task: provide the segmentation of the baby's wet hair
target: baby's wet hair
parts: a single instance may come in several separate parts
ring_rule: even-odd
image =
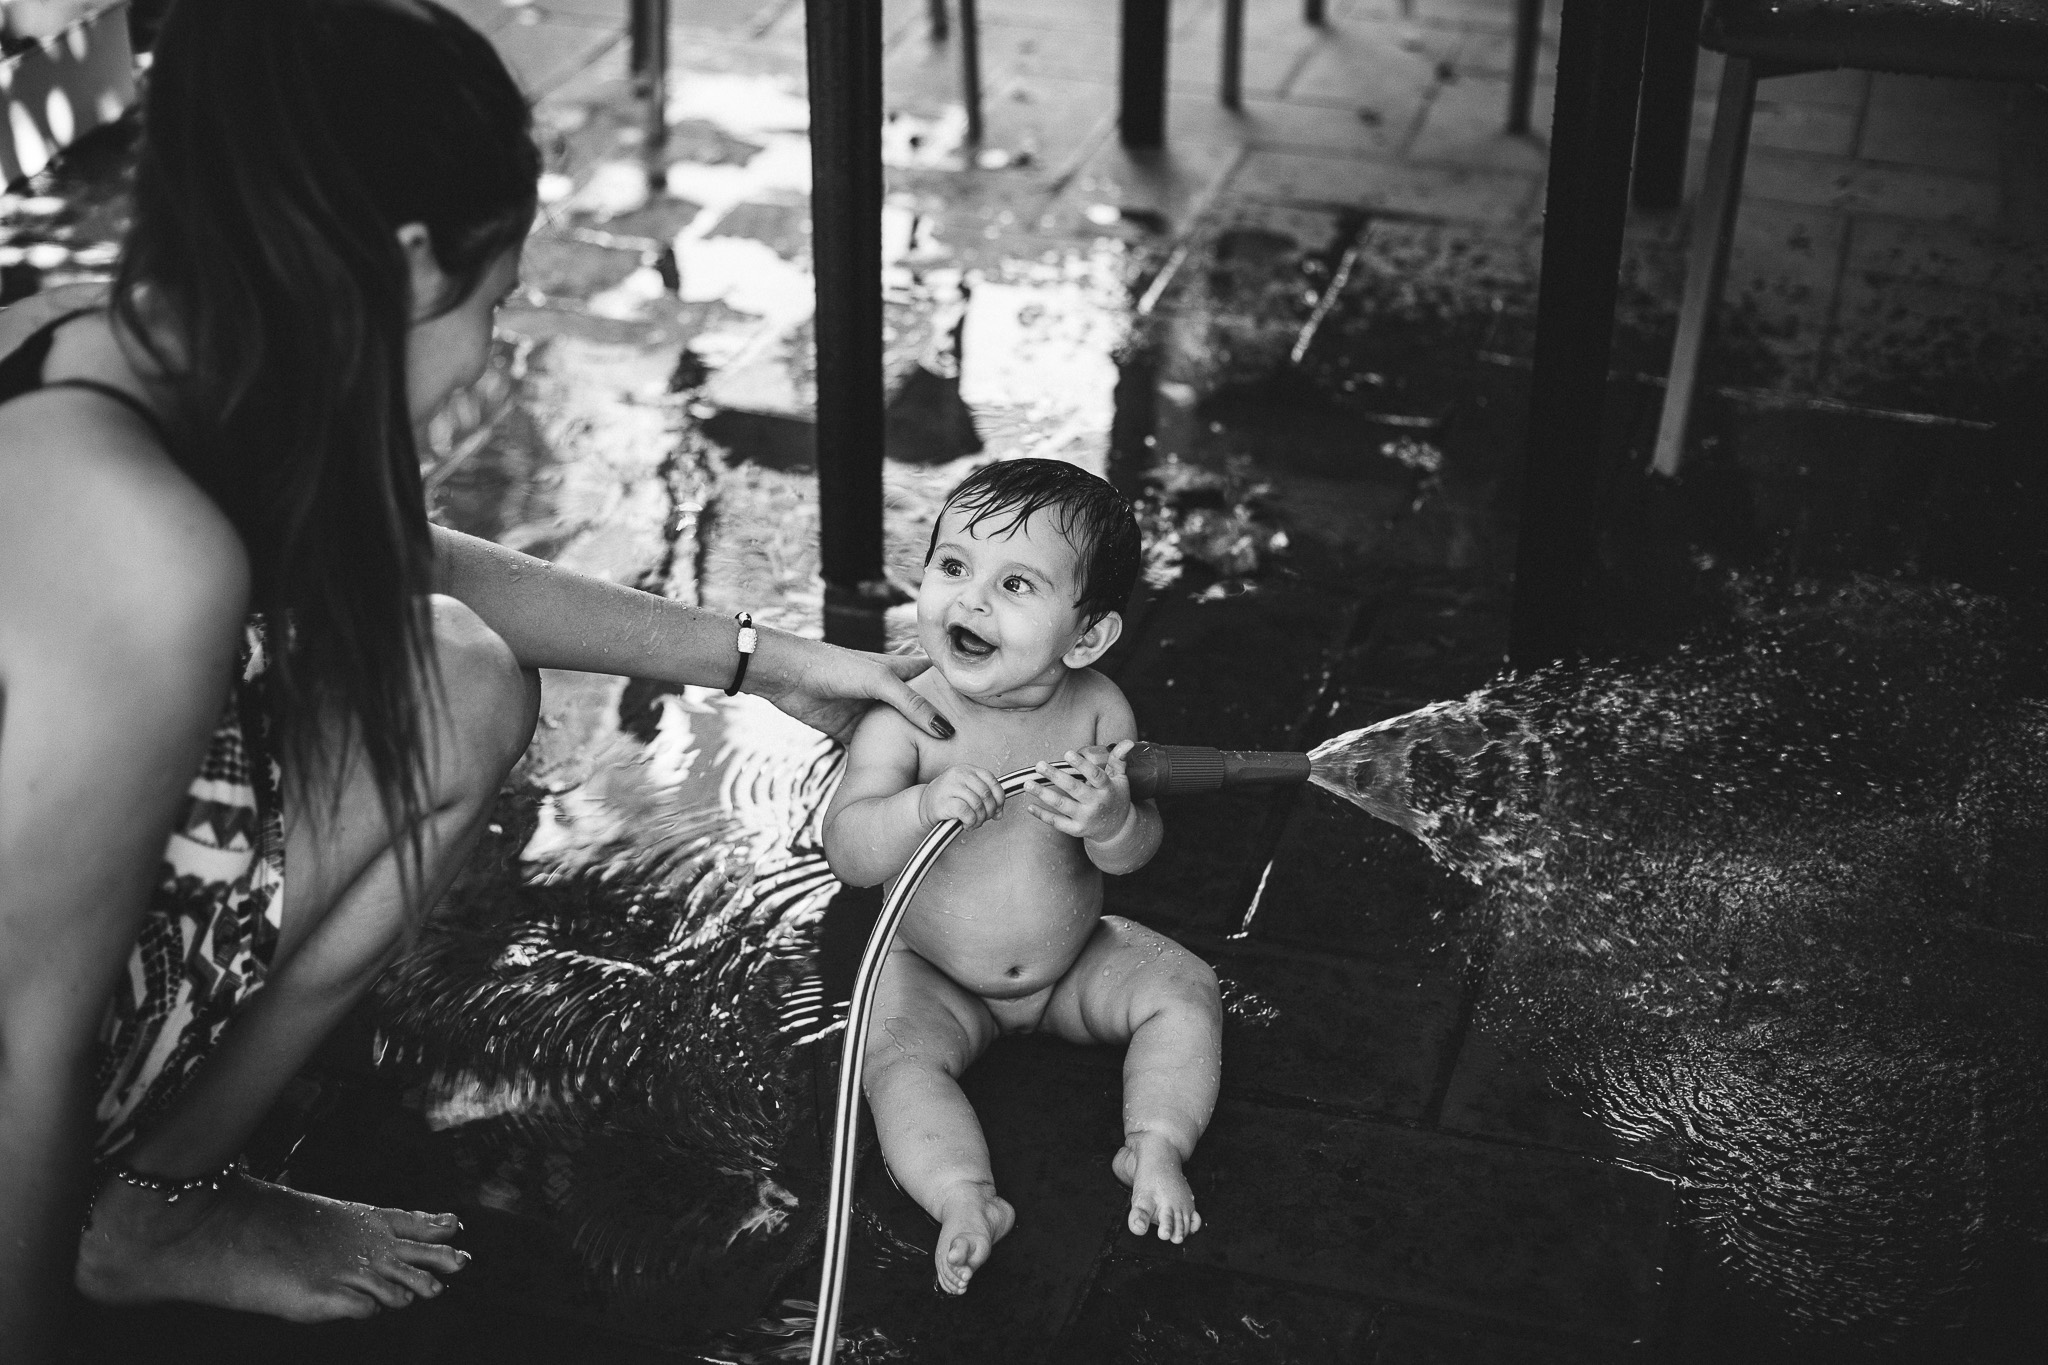
[[[1041,458],[1022,458],[991,463],[977,470],[952,490],[940,512],[953,507],[967,513],[966,529],[972,529],[993,518],[1006,518],[985,534],[1009,535],[1042,509],[1052,512],[1054,529],[1076,547],[1083,572],[1077,607],[1090,624],[1109,612],[1124,610],[1136,585],[1142,553],[1140,532],[1130,504],[1108,481],[1064,461]],[[938,525],[936,519],[925,559],[928,564],[937,543]]]

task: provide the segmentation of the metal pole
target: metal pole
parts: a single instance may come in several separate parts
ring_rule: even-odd
[[[960,11],[962,79],[962,96],[967,118],[966,140],[970,146],[979,146],[984,136],[983,100],[980,63],[977,0],[959,0]]]
[[[1510,626],[1510,661],[1522,669],[1579,654],[1597,527],[1602,422],[1649,0],[1564,0],[1538,303],[1538,317],[1522,483],[1514,603]]]
[[[1543,0],[1517,0],[1516,24],[1511,73],[1510,105],[1507,130],[1511,134],[1526,134],[1530,131],[1536,66],[1540,44]]]
[[[1224,107],[1234,110],[1242,108],[1242,79],[1245,0],[1224,0],[1222,37],[1220,101]]]
[[[1122,16],[1120,134],[1123,145],[1137,150],[1163,147],[1164,138],[1168,40],[1170,27],[1170,0],[1123,0]]]
[[[635,0],[635,36],[637,47],[634,60],[637,87],[643,101],[643,160],[651,189],[659,191],[665,182],[665,152],[668,141],[666,102],[669,49],[670,0]]]
[[[821,565],[826,594],[826,639],[873,648],[880,644],[883,570],[882,500],[883,390],[881,251],[882,0],[806,0],[806,32],[811,119],[813,259],[816,282],[816,439],[820,508]]]

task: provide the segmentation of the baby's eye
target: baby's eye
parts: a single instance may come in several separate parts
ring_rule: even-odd
[[[964,571],[964,565],[960,560],[952,558],[942,558],[939,562],[938,566],[941,573],[947,576],[957,576]]]
[[[1003,586],[1006,591],[1021,594],[1032,590],[1032,583],[1020,575],[1010,575],[1004,579]]]

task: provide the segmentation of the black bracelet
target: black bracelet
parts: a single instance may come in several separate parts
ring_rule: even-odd
[[[736,646],[738,653],[738,664],[732,681],[725,691],[725,695],[732,696],[738,693],[744,680],[751,657],[757,646],[758,636],[751,614],[743,611],[736,614],[735,618],[739,625]]]

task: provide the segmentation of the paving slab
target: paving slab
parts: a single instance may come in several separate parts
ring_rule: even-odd
[[[1476,1025],[1465,1030],[1460,1051],[1442,1105],[1439,1122],[1445,1129],[1475,1136],[1604,1156],[1616,1155],[1621,1145],[1568,1091],[1545,1076],[1539,1061],[1488,1025],[1483,1009]]]
[[[1626,1347],[1583,1337],[1546,1336],[1500,1331],[1466,1322],[1402,1311],[1387,1314],[1377,1323],[1371,1365],[1612,1365],[1640,1358]]]
[[[1106,1260],[1098,1270],[1085,1303],[1048,1358],[1053,1365],[1285,1365],[1354,1365],[1367,1359],[1377,1308],[1354,1299],[1232,1274],[1188,1262],[1170,1262],[1119,1255]]]
[[[1648,1331],[1658,1304],[1657,1268],[1661,1262],[1672,1191],[1662,1180],[1588,1159],[1498,1146],[1399,1126],[1226,1100],[1188,1170],[1205,1217],[1203,1231],[1179,1248],[1146,1245],[1145,1255],[1259,1274],[1396,1303],[1462,1313],[1482,1321],[1585,1334],[1624,1343]]]
[[[1207,954],[1223,983],[1227,1006],[1224,1085],[1232,1094],[1263,1099],[1311,1102],[1360,1114],[1406,1121],[1421,1121],[1458,1030],[1461,993],[1455,982],[1440,978],[1417,981],[1408,973],[1327,955],[1228,945]]]

